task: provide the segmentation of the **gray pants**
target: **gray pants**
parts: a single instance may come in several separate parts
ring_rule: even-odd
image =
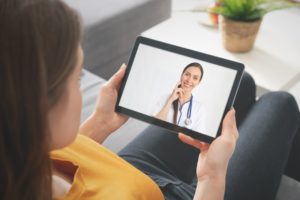
[[[298,128],[300,116],[297,104],[292,96],[284,92],[275,92],[269,93],[263,96],[257,101],[255,101],[255,84],[252,78],[248,74],[244,74],[236,100],[235,105],[237,121],[240,135],[237,144],[236,149],[230,161],[226,178],[226,182],[225,199],[232,200],[274,199],[283,173],[287,164],[291,147]],[[160,187],[166,199],[192,199],[195,191],[196,183],[196,165],[199,151],[183,143],[177,138],[177,134],[155,126],[150,126],[119,153],[120,156],[152,178]],[[300,146],[300,141],[298,136],[298,141],[294,141],[294,146]]]

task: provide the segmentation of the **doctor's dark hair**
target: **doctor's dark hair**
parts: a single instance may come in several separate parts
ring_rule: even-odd
[[[61,98],[65,90],[68,78],[74,70],[77,62],[77,55],[81,34],[79,19],[75,11],[71,10],[62,0],[0,0],[0,92],[1,96],[0,107],[0,178],[1,182],[0,193],[0,199],[7,200],[52,200],[52,182],[51,161],[49,156],[51,137],[48,122],[48,112]]]
[[[182,76],[187,69],[191,67],[195,67],[199,68],[199,69],[201,73],[201,75],[199,79],[199,83],[202,79],[204,74],[204,71],[202,65],[196,62],[195,62],[188,64],[183,70],[181,76]],[[178,110],[179,99],[175,99],[177,100],[173,101],[172,105],[173,105],[174,112],[173,119],[173,123],[176,124],[177,124],[177,120]]]

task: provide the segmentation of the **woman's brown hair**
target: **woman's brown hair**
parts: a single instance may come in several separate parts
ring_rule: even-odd
[[[49,154],[51,139],[49,131],[47,116],[48,111],[59,99],[64,91],[67,80],[73,70],[77,61],[77,52],[80,40],[80,26],[77,14],[60,0],[0,0],[0,97],[0,178],[1,182],[0,193],[0,199],[19,200],[52,199],[51,162]]]
[[[187,69],[191,67],[196,67],[200,70],[201,74],[200,78],[199,79],[199,83],[202,79],[204,74],[203,67],[201,66],[202,65],[196,62],[195,62],[188,64],[183,70],[181,76],[182,76]],[[173,117],[173,123],[176,124],[177,124],[178,109],[179,99],[175,99],[177,100],[173,101],[172,105],[173,105],[174,112]]]

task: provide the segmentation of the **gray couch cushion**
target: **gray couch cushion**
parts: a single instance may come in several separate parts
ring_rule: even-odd
[[[84,35],[83,46],[85,53],[85,67],[91,71],[106,79],[110,77],[123,62],[127,62],[130,53],[136,37],[145,30],[169,17],[171,8],[171,0],[65,0],[70,6],[78,10],[82,17],[84,30]]]
[[[283,175],[281,181],[279,188],[277,192],[276,199],[274,200],[299,200],[300,194],[300,182],[297,181],[287,176]]]
[[[91,115],[95,107],[96,102],[98,94],[99,94],[100,88],[105,82],[105,80],[91,73],[86,70],[83,70],[81,75],[81,79],[80,83],[81,83],[80,87],[83,98],[81,117],[81,123]]]

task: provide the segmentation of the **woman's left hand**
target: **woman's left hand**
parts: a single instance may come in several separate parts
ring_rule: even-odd
[[[125,73],[126,66],[124,63],[120,68],[117,73],[116,73],[101,87],[100,92],[97,99],[96,108],[94,112],[83,124],[80,129],[80,132],[87,135],[101,144],[106,138],[106,137],[116,130],[125,123],[128,119],[128,117],[121,114],[115,112],[115,106],[117,99],[118,92],[120,85]]]
[[[197,176],[199,180],[203,177],[212,177],[217,175],[221,175],[225,177],[226,172],[228,163],[234,151],[236,143],[239,133],[236,125],[235,114],[235,110],[231,109],[226,115],[223,121],[222,128],[222,134],[218,137],[210,144],[205,143],[198,140],[190,137],[181,133],[178,135],[180,140],[200,150],[197,168]]]

